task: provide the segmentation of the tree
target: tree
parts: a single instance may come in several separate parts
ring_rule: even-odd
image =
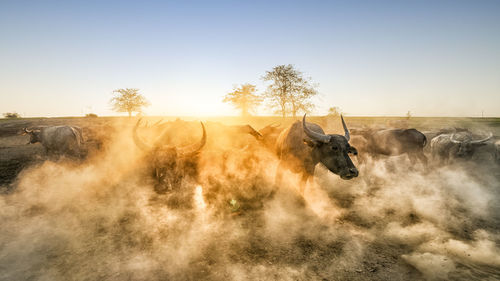
[[[236,108],[242,111],[241,112],[242,116],[249,116],[253,111],[254,113],[255,108],[259,106],[262,101],[262,98],[256,94],[256,86],[251,84],[243,84],[239,87],[234,86],[233,92],[229,93],[224,96],[223,102],[230,103]]]
[[[309,101],[313,96],[318,95],[314,85],[311,84],[310,79],[304,78],[302,72],[294,69],[293,65],[289,64],[287,65],[278,65],[271,70],[266,72],[262,79],[271,82],[263,96],[268,100],[270,107],[276,109],[275,113],[280,113],[284,118],[289,111],[295,118],[299,112],[310,112],[315,106]]]
[[[21,117],[19,113],[15,112],[5,112],[7,113],[3,113],[4,118],[8,118],[12,119],[19,118]]]
[[[330,116],[337,117],[341,115],[341,111],[340,107],[330,107],[328,110],[328,116]]]
[[[130,118],[132,113],[133,112],[141,112],[142,107],[150,105],[144,96],[138,93],[139,89],[131,88],[127,88],[125,89],[118,89],[113,91],[114,97],[110,101],[113,107],[113,110],[117,112],[127,112]]]

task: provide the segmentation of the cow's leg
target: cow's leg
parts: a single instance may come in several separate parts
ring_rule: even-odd
[[[438,165],[442,164],[443,163],[443,159],[444,157],[437,151],[431,150],[431,154],[432,162]]]
[[[422,149],[422,151],[416,154],[416,155],[424,167],[427,167],[428,163],[428,160],[423,151]]]
[[[415,170],[415,165],[416,165],[418,160],[417,159],[416,155],[413,153],[409,153],[411,152],[405,154],[408,156],[410,163],[410,167],[408,168],[412,171]]]

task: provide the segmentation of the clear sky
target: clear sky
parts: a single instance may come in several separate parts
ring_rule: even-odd
[[[16,111],[26,116],[73,116],[91,112],[101,115],[114,115],[109,105],[112,89],[129,87],[139,88],[152,104],[145,112],[150,115],[237,115],[230,105],[222,103],[222,98],[236,83],[255,83],[260,91],[266,89],[261,79],[266,71],[279,64],[292,64],[320,85],[315,114],[325,114],[328,107],[338,106],[351,115],[403,115],[409,110],[416,116],[480,116],[483,109],[486,116],[500,116],[500,1],[209,1],[46,1],[0,0],[0,112]]]

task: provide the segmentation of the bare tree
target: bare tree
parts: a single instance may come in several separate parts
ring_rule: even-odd
[[[236,108],[242,111],[241,112],[242,116],[248,116],[255,111],[255,109],[259,106],[263,99],[258,95],[256,93],[257,90],[255,85],[249,84],[242,84],[240,87],[234,87],[233,92],[229,93],[224,96],[223,102],[230,103]]]
[[[130,118],[133,112],[141,112],[142,107],[151,105],[144,96],[139,93],[139,89],[131,88],[127,88],[125,89],[118,89],[113,91],[114,97],[110,101],[111,105],[113,106],[113,110],[117,112],[127,112]]]
[[[271,70],[266,72],[262,79],[271,82],[263,96],[268,100],[270,107],[276,109],[275,113],[280,113],[284,118],[289,111],[295,118],[299,112],[310,112],[315,106],[309,101],[313,96],[318,95],[314,85],[311,84],[310,79],[304,78],[302,72],[297,70],[290,64],[286,65],[278,65]]]
[[[311,102],[310,103],[310,98],[316,95],[317,91],[313,87],[309,85],[307,81],[304,81],[304,83],[298,87],[297,91],[292,93],[290,96],[290,103],[291,107],[290,111],[295,118],[299,112],[310,113],[314,109],[315,105]]]

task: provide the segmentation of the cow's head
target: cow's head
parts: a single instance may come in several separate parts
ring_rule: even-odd
[[[186,167],[192,165],[194,159],[206,143],[206,132],[203,123],[201,123],[203,134],[202,138],[198,143],[182,147],[177,147],[156,142],[156,145],[152,146],[143,141],[137,134],[137,129],[141,121],[140,119],[136,124],[133,130],[133,139],[135,144],[143,151],[147,153],[148,160],[153,168],[154,175],[160,185],[164,185],[164,189],[171,189],[175,186],[178,186],[185,174]]]
[[[40,136],[40,130],[28,130],[27,128],[23,128],[23,135],[29,135],[30,137],[30,139],[28,143],[26,144],[31,144],[36,143],[41,141]]]
[[[492,138],[492,134],[490,131],[490,134],[485,138],[478,140],[472,140],[468,139],[464,140],[458,140],[456,134],[452,134],[450,138],[451,142],[452,142],[458,145],[454,154],[457,158],[460,158],[468,160],[468,159],[472,158],[473,155],[477,147],[487,144],[485,142]]]
[[[345,134],[344,136],[335,134],[324,134],[313,131],[308,128],[305,121],[306,115],[304,115],[302,122],[304,133],[311,139],[305,139],[306,144],[312,148],[312,157],[314,162],[320,162],[332,172],[338,175],[343,179],[348,180],[358,176],[358,171],[351,160],[349,154],[357,155],[357,151],[355,147],[349,145],[350,134],[342,116],[341,118]]]

